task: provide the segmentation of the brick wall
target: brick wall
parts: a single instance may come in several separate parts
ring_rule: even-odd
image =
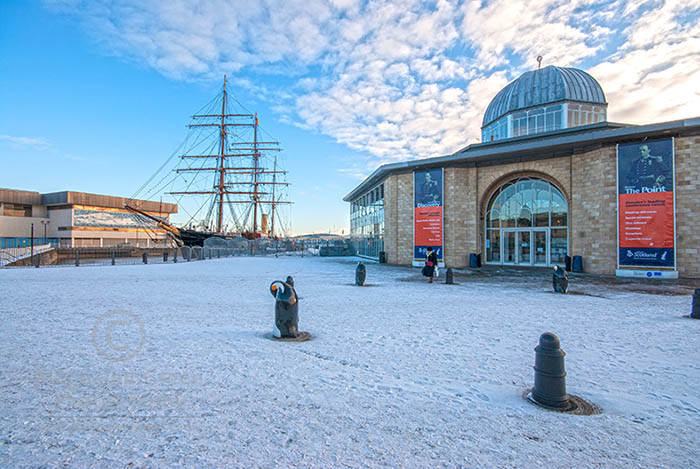
[[[677,267],[681,277],[700,278],[700,197],[698,193],[700,186],[700,137],[690,137],[676,138],[675,145],[676,195]]]
[[[509,179],[527,175],[545,178],[562,189],[569,206],[569,254],[583,256],[585,272],[597,274],[614,274],[617,263],[616,145],[607,145],[599,148],[577,153],[572,156],[474,168],[445,168],[444,226],[445,260],[448,266],[460,268],[468,265],[468,255],[472,252],[483,252],[483,229],[485,205],[493,190]],[[676,179],[677,248],[679,276],[700,278],[700,184],[700,137],[685,137],[676,139]],[[390,175],[385,182],[385,221],[386,225],[385,244],[389,263],[408,265],[412,263],[413,247],[413,173]]]

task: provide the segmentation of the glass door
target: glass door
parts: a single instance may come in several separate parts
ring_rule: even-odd
[[[547,249],[548,245],[547,240],[547,229],[541,230],[533,230],[532,234],[533,240],[533,263],[536,265],[548,265],[548,254]]]
[[[509,230],[503,230],[503,254],[502,258],[504,263],[508,263],[512,264],[516,263],[516,232]]]
[[[531,231],[518,231],[517,258],[517,263],[521,265],[528,265],[532,263],[531,258]]]

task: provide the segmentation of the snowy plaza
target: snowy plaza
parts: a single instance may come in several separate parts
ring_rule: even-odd
[[[692,282],[649,283],[582,276],[572,277],[569,295],[553,294],[550,271],[540,270],[516,275],[461,272],[455,279],[459,285],[428,284],[418,269],[368,263],[366,287],[354,286],[355,258],[237,257],[176,264],[0,269],[0,342],[3,359],[0,401],[0,466],[195,467],[693,467],[700,465],[700,321],[683,318],[691,309]],[[602,414],[588,416],[568,415],[541,409],[522,397],[533,384],[534,349],[541,333],[556,333],[566,354],[567,391],[601,407]],[[293,275],[299,297],[299,328],[312,334],[309,342],[285,343],[271,340],[275,303],[267,288],[273,280],[282,280]]]

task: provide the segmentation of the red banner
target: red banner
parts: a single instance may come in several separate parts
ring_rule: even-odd
[[[668,192],[624,194],[619,195],[620,248],[673,248],[674,233],[673,214],[673,192]]]
[[[438,206],[436,207],[417,207],[414,209],[415,231],[415,246],[442,246],[442,221],[443,207]]]

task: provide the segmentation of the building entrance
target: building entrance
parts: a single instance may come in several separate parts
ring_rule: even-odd
[[[566,199],[559,189],[546,180],[530,177],[513,179],[505,183],[494,192],[488,206],[485,229],[486,251],[486,263],[531,266],[546,266],[563,263],[568,252],[568,205]]]
[[[502,245],[503,251],[501,255],[504,264],[523,265],[535,265],[544,266],[549,265],[549,238],[548,229],[507,229],[502,231],[501,237],[504,241]]]

